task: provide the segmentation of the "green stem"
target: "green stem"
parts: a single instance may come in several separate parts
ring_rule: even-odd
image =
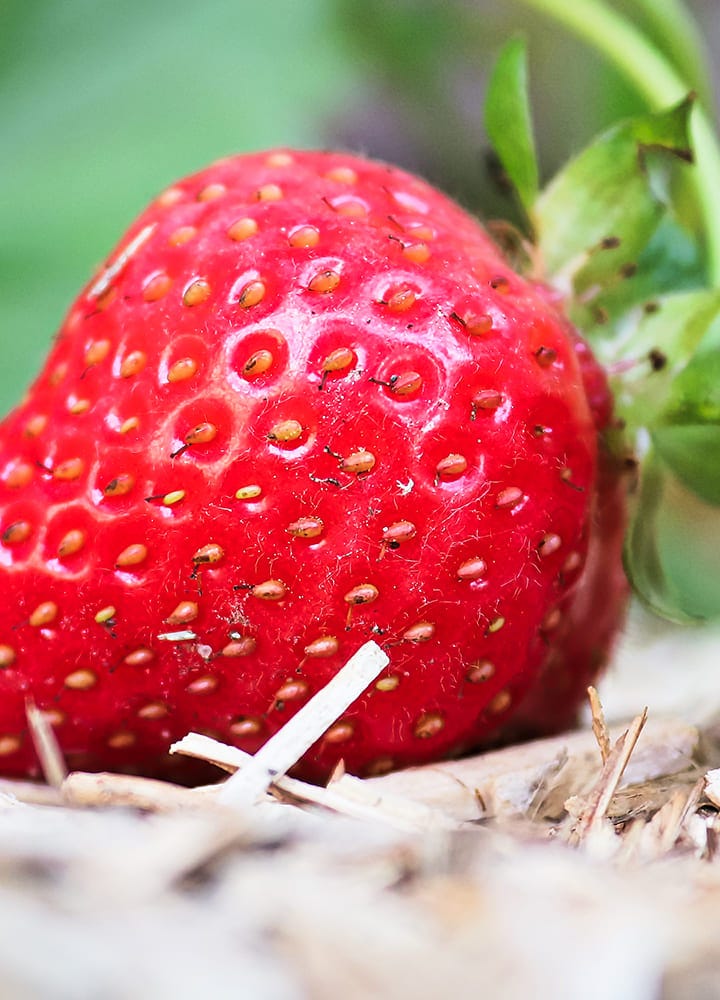
[[[672,63],[681,77],[687,81],[697,93],[701,103],[709,112],[713,112],[713,95],[705,45],[697,25],[681,0],[630,0],[630,5],[639,12],[643,24],[660,49]]]
[[[632,24],[598,0],[519,0],[527,5],[550,16],[603,53],[646,99],[652,108],[664,108],[681,100],[687,94],[689,87],[670,64]],[[720,286],[720,214],[718,210],[718,193],[720,189],[720,145],[707,111],[696,105],[691,120],[691,132],[696,164],[691,176],[704,225],[708,260],[708,278],[713,286]]]

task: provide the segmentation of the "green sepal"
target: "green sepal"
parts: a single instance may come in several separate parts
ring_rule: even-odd
[[[651,432],[656,449],[673,473],[689,488],[708,503],[720,506],[720,310],[717,311],[694,355],[670,384],[666,404],[658,418],[658,425]]]
[[[652,439],[656,450],[678,478],[700,498],[712,505],[720,506],[720,424],[700,424],[671,426],[660,428],[653,432]]]
[[[660,456],[651,451],[643,460],[641,483],[632,519],[626,535],[624,558],[627,575],[639,597],[657,614],[678,622],[697,622],[711,619],[720,615],[720,574],[717,569],[720,562],[720,510],[705,503],[674,476]]]
[[[528,90],[527,50],[524,40],[520,38],[513,38],[502,49],[490,78],[485,103],[485,125],[487,133],[508,178],[515,189],[525,211],[529,214],[537,197],[539,185],[537,160]]]
[[[701,290],[660,296],[653,300],[650,308],[635,308],[614,326],[611,337],[596,335],[593,339],[596,354],[610,370],[619,372],[611,380],[617,411],[633,434],[641,427],[652,429],[662,422],[667,423],[666,411],[675,386],[699,345],[714,326],[720,313],[720,290]]]
[[[670,394],[663,415],[664,423],[720,423],[720,307],[696,347],[692,357],[677,378],[673,381]]]
[[[664,202],[659,192],[657,171],[651,169],[650,153],[656,151],[691,160],[688,129],[692,100],[688,98],[668,111],[643,115],[621,123],[607,131],[561,170],[539,196],[532,212],[545,277],[566,290],[578,293],[618,283],[619,277],[635,266],[663,216]]]
[[[616,340],[618,319],[624,322],[632,309],[637,317],[653,310],[661,296],[701,288],[705,283],[705,263],[697,238],[678,223],[669,212],[664,215],[648,243],[637,259],[637,270],[631,275],[618,271],[614,280],[610,280],[597,290],[597,294],[569,300],[566,305],[568,315],[591,343],[602,352],[604,345]]]

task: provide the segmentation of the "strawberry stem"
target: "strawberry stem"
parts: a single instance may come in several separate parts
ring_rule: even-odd
[[[652,37],[683,79],[695,90],[701,103],[708,111],[712,113],[714,101],[706,50],[699,28],[681,0],[633,0],[633,5],[640,12],[642,21],[647,27],[647,33]]]
[[[550,16],[605,55],[645,98],[653,109],[661,109],[683,100],[691,86],[633,24],[598,0],[531,0],[520,1]],[[691,177],[705,229],[708,279],[713,286],[720,287],[720,219],[717,208],[717,193],[720,189],[720,146],[709,115],[703,107],[696,105],[691,122],[691,136],[697,163]]]

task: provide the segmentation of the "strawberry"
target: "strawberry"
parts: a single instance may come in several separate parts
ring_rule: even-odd
[[[170,743],[192,728],[255,752],[370,637],[382,644],[392,661],[383,675],[306,756],[299,773],[321,779],[341,760],[361,775],[458,753],[515,729],[544,731],[566,723],[607,654],[626,592],[619,556],[623,511],[617,472],[597,440],[612,412],[604,374],[544,289],[518,277],[478,223],[429,185],[399,169],[343,154],[279,151],[228,158],[168,189],[142,214],[70,309],[43,371],[20,406],[0,426],[0,559],[4,600],[0,614],[0,764],[5,774],[35,774],[38,767],[24,718],[28,698],[47,713],[70,766],[160,772]]]

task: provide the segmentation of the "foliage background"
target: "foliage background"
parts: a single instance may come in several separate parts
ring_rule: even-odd
[[[485,75],[501,42],[518,28],[529,36],[533,90],[543,166],[548,173],[603,125],[640,107],[637,100],[597,56],[512,0],[351,0],[205,0],[202,4],[181,0],[32,0],[0,0],[0,346],[0,411],[15,403],[37,368],[72,298],[145,202],[175,178],[228,153],[277,145],[344,146],[393,160],[427,175],[469,206],[486,215],[507,214],[513,207],[503,202],[487,172],[481,110]],[[716,0],[694,0],[693,6],[712,47],[720,44]]]

